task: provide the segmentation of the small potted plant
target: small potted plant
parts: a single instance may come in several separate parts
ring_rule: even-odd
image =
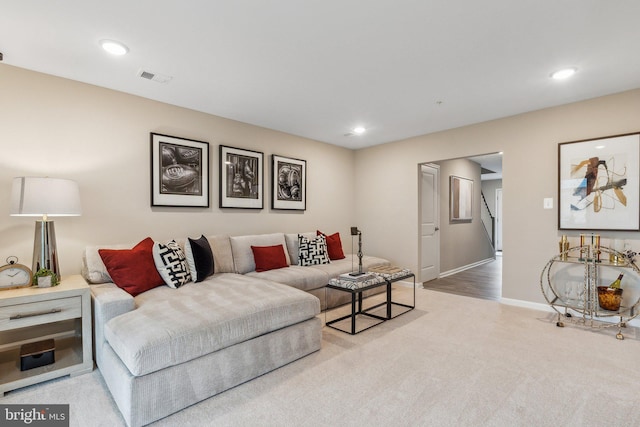
[[[60,283],[56,274],[50,270],[45,268],[40,268],[33,276],[33,285],[41,288],[48,287],[56,286]]]

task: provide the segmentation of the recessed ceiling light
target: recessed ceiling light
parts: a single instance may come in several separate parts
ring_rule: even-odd
[[[112,40],[101,40],[99,43],[104,50],[111,54],[120,56],[125,54],[129,51],[128,47],[120,42]]]
[[[556,80],[560,80],[565,79],[572,76],[573,75],[577,72],[577,68],[565,68],[567,69],[562,69],[555,72],[551,74],[551,78],[552,78]]]
[[[359,135],[360,135],[366,132],[366,129],[364,127],[360,126],[353,128],[353,133]]]

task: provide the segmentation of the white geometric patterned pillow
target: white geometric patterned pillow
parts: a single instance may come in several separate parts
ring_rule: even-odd
[[[324,234],[311,239],[298,234],[299,252],[298,250],[299,258],[299,265],[304,266],[327,264],[330,263],[328,255],[326,240]]]
[[[159,273],[162,278],[169,287],[176,289],[192,280],[191,277],[184,252],[176,242],[173,240],[165,244],[159,243],[155,243],[153,247],[153,254],[154,262]]]

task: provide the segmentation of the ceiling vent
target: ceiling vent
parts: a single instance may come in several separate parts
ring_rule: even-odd
[[[173,77],[166,75],[156,73],[141,69],[138,73],[139,77],[159,83],[168,83]]]

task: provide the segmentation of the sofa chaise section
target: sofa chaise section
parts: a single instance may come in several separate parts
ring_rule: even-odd
[[[144,376],[133,376],[109,346],[104,349],[103,362],[100,371],[128,426],[143,426],[170,415],[196,403],[274,370],[320,349],[320,334],[321,322],[317,317],[237,344],[182,364],[172,366]]]
[[[105,339],[122,360],[132,374],[138,376],[145,375],[173,365],[184,363],[196,358],[314,317],[320,312],[318,300],[300,292],[292,292],[291,288],[277,283],[254,279],[235,274],[221,274],[210,278],[200,283],[190,283],[179,288],[157,287],[136,297],[137,309],[121,315],[109,321],[105,326]]]
[[[127,424],[131,426],[144,425],[171,414],[190,405],[270,371],[320,349],[321,337],[320,305],[318,299],[307,293],[285,285],[235,274],[219,273],[199,283],[190,283],[177,289],[158,287],[133,297],[111,283],[92,286],[94,310],[96,314],[96,362]]]

